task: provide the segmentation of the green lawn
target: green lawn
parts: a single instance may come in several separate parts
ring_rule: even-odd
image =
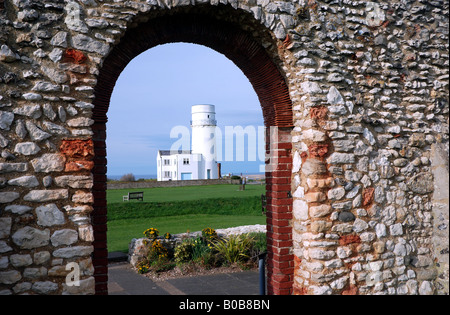
[[[135,189],[107,190],[107,199],[108,203],[123,203],[123,196],[127,195],[128,192],[133,192],[144,191],[144,202],[157,202],[180,201],[221,198],[236,198],[252,196],[260,196],[261,194],[265,194],[265,185],[246,185],[246,189],[243,191],[239,191],[239,185],[225,185],[194,186],[178,187],[153,188]],[[132,200],[131,202],[140,202],[138,201]]]
[[[161,235],[167,232],[174,234],[190,231],[198,231],[208,227],[216,229],[255,224],[266,224],[266,218],[261,213],[261,204],[260,197],[265,191],[265,186],[257,185],[246,185],[246,191],[239,191],[239,185],[214,185],[210,186],[197,186],[166,188],[136,189],[130,190],[111,190],[107,192],[108,200],[108,251],[127,251],[129,242],[133,238],[141,238],[144,230],[153,227],[158,229]],[[144,191],[144,201],[137,201],[123,202],[121,197],[130,191]]]

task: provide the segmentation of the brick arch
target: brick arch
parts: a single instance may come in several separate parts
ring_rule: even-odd
[[[237,65],[247,77],[256,91],[260,101],[266,126],[293,127],[292,106],[287,85],[281,73],[262,45],[251,38],[248,34],[231,24],[197,15],[189,15],[161,18],[157,18],[136,29],[129,30],[121,41],[106,59],[100,73],[95,91],[95,108],[92,117],[98,122],[107,122],[106,114],[109,106],[109,101],[116,81],[123,69],[132,59],[141,53],[157,45],[176,42],[183,42],[199,44],[213,49],[223,54]]]
[[[107,113],[114,86],[121,72],[132,59],[141,53],[157,45],[176,42],[183,42],[199,44],[209,47],[223,54],[237,65],[250,81],[260,101],[266,127],[274,126],[278,127],[278,134],[267,147],[276,145],[277,164],[275,170],[266,174],[267,190],[267,216],[269,264],[268,269],[268,292],[274,294],[292,294],[293,271],[292,234],[290,223],[292,209],[291,186],[291,149],[290,132],[293,125],[292,108],[288,87],[280,70],[261,44],[246,32],[232,24],[205,16],[188,14],[158,17],[127,31],[121,41],[111,52],[105,60],[99,74],[96,87],[93,114],[94,148],[95,152],[94,183],[93,191],[95,199],[92,220],[95,235],[93,261],[95,269],[96,294],[107,294],[107,258],[106,235],[107,226],[106,191],[106,131]]]

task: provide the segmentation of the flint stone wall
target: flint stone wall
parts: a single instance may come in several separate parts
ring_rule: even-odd
[[[448,53],[448,1],[428,1],[398,0],[375,2],[338,0],[301,0],[285,1],[263,0],[82,0],[78,1],[46,0],[0,0],[0,293],[5,294],[91,294],[102,291],[99,281],[107,281],[106,262],[94,269],[92,262],[100,242],[105,243],[105,222],[92,222],[93,201],[107,185],[94,183],[93,174],[105,172],[97,158],[105,149],[94,150],[97,123],[93,115],[96,83],[105,61],[126,33],[153,19],[198,14],[230,22],[252,36],[266,51],[284,77],[289,90],[292,107],[284,107],[285,114],[292,115],[292,125],[285,157],[278,163],[292,163],[292,168],[268,173],[270,198],[288,186],[291,199],[269,207],[270,236],[269,263],[282,256],[286,260],[272,267],[281,272],[270,273],[268,281],[279,287],[271,293],[288,294],[448,294],[448,197],[439,190],[446,185],[440,172],[448,171]],[[74,261],[80,268],[81,286],[67,286],[67,265]],[[265,110],[265,121],[271,121],[272,113]],[[290,211],[284,213],[276,212],[281,207]],[[287,184],[280,174],[290,177]]]

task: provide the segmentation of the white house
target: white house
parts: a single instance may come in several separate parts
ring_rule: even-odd
[[[215,105],[194,105],[192,108],[192,117],[191,126],[192,130],[191,151],[181,151],[159,150],[157,156],[157,181],[208,179],[215,179],[219,178],[219,167],[216,158],[216,145],[215,132],[217,124],[215,117]]]

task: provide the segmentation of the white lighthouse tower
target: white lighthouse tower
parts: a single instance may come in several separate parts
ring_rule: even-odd
[[[187,151],[183,150],[158,150],[157,159],[157,181],[163,181],[217,179],[219,179],[219,170],[217,161],[216,146],[216,130],[215,105],[194,105],[192,108],[192,121],[191,119],[192,137],[191,150]]]
[[[194,105],[192,108],[192,119],[191,123],[192,133],[192,144],[191,146],[192,154],[197,154],[202,156],[202,161],[199,165],[199,178],[208,179],[218,179],[218,170],[216,152],[216,130],[217,122],[215,118],[215,105]]]

